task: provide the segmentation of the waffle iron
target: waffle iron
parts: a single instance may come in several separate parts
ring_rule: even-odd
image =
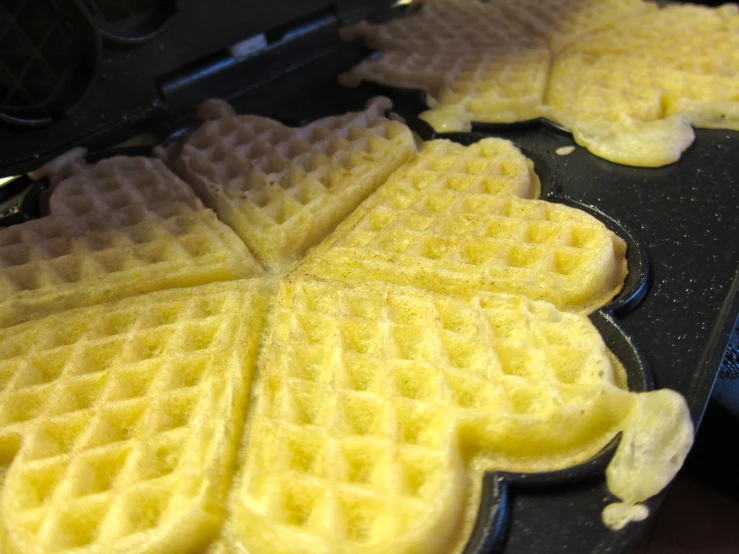
[[[437,134],[416,116],[425,109],[421,92],[364,85],[350,90],[337,84],[337,76],[371,53],[364,47],[339,41],[339,28],[365,18],[377,21],[406,15],[407,7],[391,5],[391,0],[284,0],[277,2],[234,0],[0,0],[0,227],[43,216],[46,181],[33,181],[24,174],[76,145],[87,147],[91,162],[121,151],[120,144],[137,145],[130,153],[148,153],[153,145],[175,141],[195,128],[195,107],[212,96],[228,99],[239,112],[269,116],[295,127],[327,115],[361,109],[368,98],[382,93],[394,100],[394,110],[422,139],[447,138],[468,145],[489,135],[511,139],[534,161],[543,186],[542,198],[587,210],[628,242],[629,276],[624,290],[612,303],[590,316],[605,340],[626,366],[632,390],[669,387],[685,395],[696,427],[700,423],[739,311],[739,158],[739,132],[697,129],[695,142],[674,165],[653,169],[615,165],[578,148],[569,156],[556,155],[557,148],[575,144],[569,133],[542,120],[510,125],[477,125],[471,133]],[[603,507],[614,500],[605,486],[604,472],[619,438],[599,455],[581,466],[549,474],[486,474],[478,520],[465,554],[579,553],[625,553],[649,523],[631,523],[619,532],[609,530],[599,520]],[[653,516],[664,493],[647,502]]]

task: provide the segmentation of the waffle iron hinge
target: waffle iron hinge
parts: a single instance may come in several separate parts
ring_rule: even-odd
[[[191,111],[202,101],[211,98],[231,99],[253,89],[261,87],[277,78],[310,62],[340,45],[339,31],[340,21],[335,8],[329,8],[274,29],[248,37],[229,47],[164,75],[157,80],[157,86],[164,105],[171,113],[179,114]]]

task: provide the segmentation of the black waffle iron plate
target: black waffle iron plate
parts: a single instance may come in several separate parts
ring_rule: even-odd
[[[686,396],[695,424],[700,423],[739,310],[739,156],[739,132],[697,130],[695,142],[676,164],[656,169],[630,168],[599,159],[579,147],[569,156],[556,155],[557,148],[575,144],[571,136],[545,121],[505,126],[475,126],[472,133],[437,135],[416,116],[425,108],[421,93],[363,85],[353,90],[340,87],[335,78],[369,53],[364,48],[339,42],[338,28],[362,17],[393,17],[386,0],[289,0],[284,2],[168,0],[0,0],[0,176],[21,175],[75,145],[88,147],[91,159],[99,159],[120,141],[145,132],[144,141],[154,144],[183,136],[195,126],[193,114],[198,102],[211,97],[228,98],[239,112],[271,116],[289,125],[301,125],[323,116],[362,108],[366,100],[379,93],[392,98],[395,110],[423,139],[446,138],[467,145],[490,135],[510,139],[534,161],[547,200],[578,207],[592,214],[628,243],[629,276],[624,290],[612,303],[590,316],[609,346],[625,364],[633,391],[668,386]],[[617,445],[617,439],[597,457],[576,468],[545,474],[486,474],[478,521],[465,553],[562,553],[573,554],[626,552],[649,522],[632,523],[618,533],[606,528],[599,517],[604,506],[614,501],[605,484],[604,471]],[[21,176],[0,185],[0,226],[15,224],[43,214],[46,183]],[[665,494],[648,501],[653,515]]]

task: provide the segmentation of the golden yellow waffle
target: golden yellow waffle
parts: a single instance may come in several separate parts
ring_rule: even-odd
[[[630,14],[657,9],[638,0],[622,1],[571,0],[564,2],[475,2],[467,0],[429,0],[416,14],[381,25],[360,24],[344,32],[347,39],[361,37],[372,47],[384,51],[380,56],[363,62],[342,79],[343,84],[354,86],[364,80],[397,87],[422,89],[427,92],[430,110],[421,115],[436,131],[468,131],[472,122],[509,123],[533,119],[541,116],[550,63],[550,47],[556,49],[583,32],[615,22]]]
[[[567,51],[575,50],[600,54],[645,55],[653,59],[659,59],[673,68],[711,74],[723,72],[728,75],[739,71],[739,12],[735,4],[728,4],[716,9],[689,4],[685,5],[671,5],[651,11],[646,18],[642,15],[625,18],[607,27],[580,37],[568,47]]]
[[[467,148],[444,141],[430,142],[414,162],[395,173],[377,193],[306,259],[299,269],[301,273],[356,283],[372,280],[419,287],[447,294],[469,294],[481,291],[516,293],[533,299],[550,301],[563,310],[587,313],[605,304],[621,289],[627,270],[624,242],[591,216],[579,210],[549,202],[519,198],[514,195],[533,197],[538,194],[538,181],[521,153],[509,141],[487,139]],[[488,186],[478,173],[495,175]]]
[[[541,187],[532,162],[510,141],[496,138],[487,138],[466,146],[447,140],[437,140],[425,142],[420,153],[393,174],[386,184],[363,204],[362,210],[371,205],[384,205],[392,207],[405,207],[425,199],[432,200],[435,193],[455,193],[485,195],[513,195],[525,198],[538,198]]]
[[[617,162],[632,165],[659,166],[676,161],[693,140],[691,125],[698,127],[739,129],[739,15],[734,5],[714,10],[695,6],[669,6],[646,18],[634,17],[595,33],[582,36],[561,53],[554,65],[547,94],[553,117],[570,128],[578,142],[598,155]]]
[[[215,209],[221,218],[233,228],[266,267],[276,271],[287,269],[311,247],[319,242],[366,197],[385,181],[391,172],[412,156],[415,150],[412,134],[404,124],[386,119],[384,113],[391,105],[386,99],[374,99],[365,111],[321,119],[302,128],[292,129],[270,119],[248,115],[219,117],[203,124],[184,145],[178,168],[207,204]]]
[[[626,165],[657,167],[674,162],[693,141],[694,133],[689,123],[679,116],[664,117],[664,95],[657,78],[661,70],[651,67],[651,62],[638,59],[615,56],[594,56],[588,53],[575,52],[560,56],[554,64],[546,99],[551,109],[550,118],[558,121],[571,130],[576,141],[597,156]]]
[[[338,553],[443,553],[460,551],[478,511],[481,475],[484,470],[535,472],[567,467],[593,457],[623,429],[623,439],[609,469],[609,486],[623,501],[607,513],[622,512],[659,491],[675,475],[692,441],[692,426],[683,398],[669,390],[635,395],[618,386],[618,373],[599,335],[586,317],[558,312],[552,305],[503,294],[484,294],[461,301],[412,288],[385,285],[352,287],[341,283],[297,278],[283,280],[278,293],[256,385],[256,398],[246,436],[246,455],[241,475],[232,494],[224,538],[233,551],[255,554]]]
[[[102,163],[58,183],[50,202],[52,208],[60,213],[0,230],[0,328],[62,310],[109,301],[166,288],[198,285],[215,281],[237,279],[261,274],[262,270],[239,238],[210,211],[206,210],[184,183],[157,161],[117,158]]]
[[[165,291],[104,305],[74,310],[0,331],[0,450],[4,464],[9,464],[1,496],[4,544],[6,553],[169,553],[198,551],[210,542],[220,530],[265,315],[271,294],[261,279],[213,284],[192,289]]]
[[[382,25],[361,24],[346,31],[347,39],[360,37],[381,53],[363,62],[340,80],[351,87],[364,80],[402,88],[418,88],[427,91],[430,110],[420,115],[437,131],[469,130],[472,122],[510,123],[544,116],[560,123],[572,131],[577,142],[599,156],[618,163],[640,166],[660,166],[676,161],[694,138],[692,127],[739,129],[739,13],[735,4],[713,9],[691,5],[662,7],[640,0],[573,0],[542,2],[536,0],[477,2],[466,0],[429,0],[418,12]]]
[[[388,52],[381,57],[363,62],[341,80],[344,84],[355,85],[362,81],[371,81],[390,86],[424,90],[428,95],[427,100],[432,109],[420,115],[438,132],[464,131],[469,130],[472,122],[507,123],[535,119],[541,115],[541,107],[549,63],[549,53],[544,47],[533,45],[515,52],[490,48],[481,53],[456,54],[447,52],[427,53]]]
[[[418,14],[382,25],[360,24],[346,33],[347,38],[363,37],[370,45],[385,51],[381,56],[367,60],[342,77],[343,84],[355,86],[362,81],[371,81],[395,87],[421,89],[427,92],[430,109],[421,116],[438,131],[468,131],[471,121],[507,123],[539,117],[551,57],[544,41],[535,36],[524,26],[508,18],[498,6],[462,0],[435,0],[426,3]]]

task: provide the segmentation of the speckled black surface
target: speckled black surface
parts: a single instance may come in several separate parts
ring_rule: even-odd
[[[727,350],[721,367],[720,376],[727,380],[735,380],[739,379],[739,325],[734,331],[731,341]]]

